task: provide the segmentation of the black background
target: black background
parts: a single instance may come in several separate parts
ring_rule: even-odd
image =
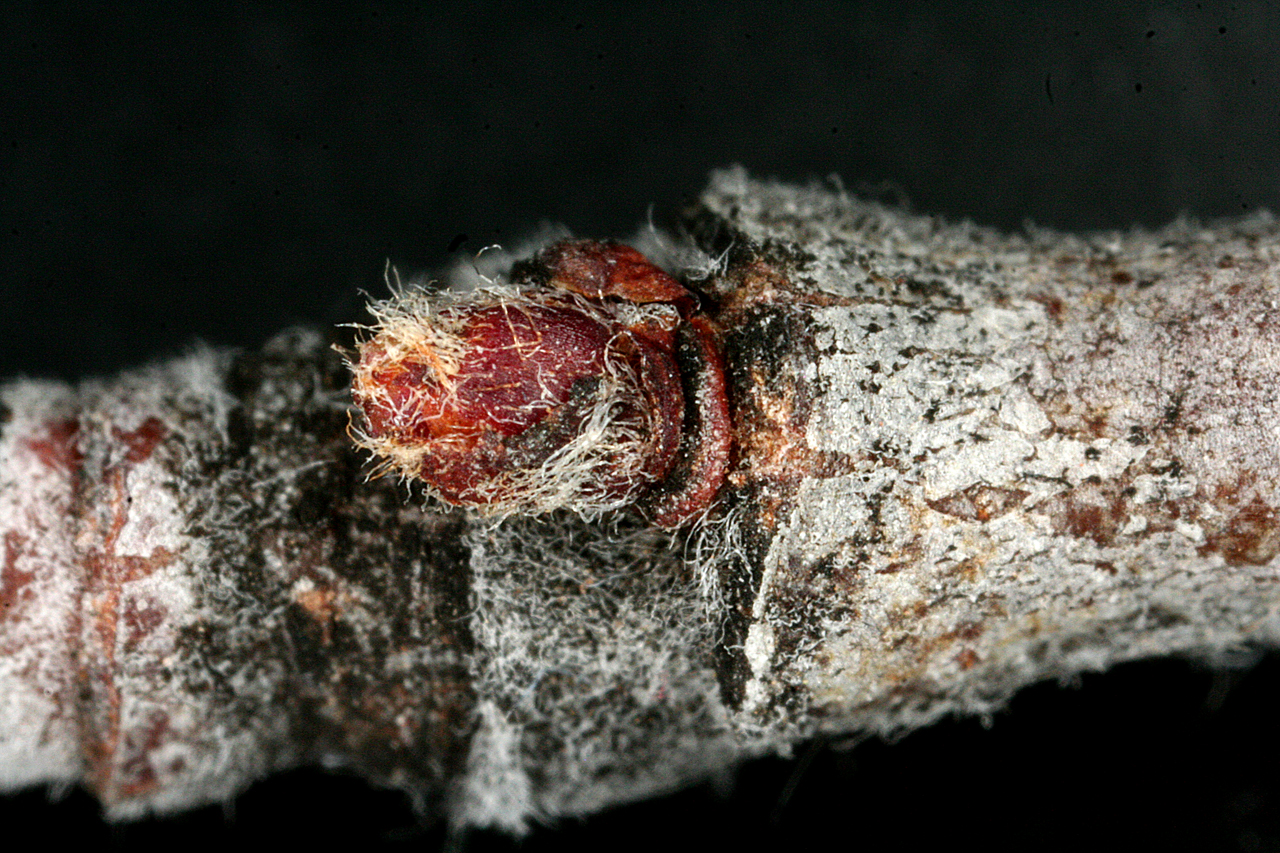
[[[5,5],[0,23],[0,374],[79,379],[181,352],[194,341],[251,348],[288,323],[330,324],[359,318],[360,288],[381,296],[387,259],[404,272],[426,271],[554,220],[585,236],[621,236],[697,194],[711,168],[740,162],[755,174],[802,181],[838,173],[849,189],[1004,228],[1106,229],[1280,209],[1280,10],[1263,3],[1006,3],[940,4],[818,2],[797,4],[384,4],[321,12],[308,5],[225,8],[166,4]],[[815,744],[794,760],[760,760],[718,783],[533,833],[522,849],[740,846],[776,838],[798,843],[832,834],[844,847],[1145,845],[1244,850],[1280,848],[1276,680],[1280,664],[1270,657],[1248,672],[1213,672],[1174,660],[1132,665],[1067,686],[1035,686],[991,721],[950,721],[891,744],[869,742],[848,753]],[[231,806],[120,827],[102,825],[88,796],[76,791],[52,806],[41,790],[0,799],[6,838],[31,829],[46,839],[145,849],[204,841],[441,847],[443,829],[419,826],[402,797],[341,776],[300,770],[257,785]],[[478,833],[467,849],[513,849],[503,837]]]

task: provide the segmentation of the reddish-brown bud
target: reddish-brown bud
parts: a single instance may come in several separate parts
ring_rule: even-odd
[[[707,508],[722,480],[727,456],[727,408],[719,359],[706,321],[691,323],[680,312],[693,304],[692,294],[629,247],[584,241],[555,244],[517,272],[523,285],[486,290],[466,297],[409,292],[370,307],[378,321],[353,362],[353,398],[363,417],[352,429],[358,442],[382,458],[382,468],[422,482],[443,501],[496,513],[539,512],[562,507],[593,515],[643,499],[655,523],[674,528]],[[709,382],[680,376],[685,363],[714,374]],[[689,447],[691,438],[708,445],[706,452]],[[697,400],[686,400],[686,389],[693,389]],[[715,401],[705,416],[708,396]]]
[[[527,270],[531,277],[543,279],[550,286],[578,293],[591,299],[615,297],[637,304],[660,303],[674,304],[684,312],[694,304],[693,294],[631,246],[610,241],[566,240],[551,245],[539,253]]]

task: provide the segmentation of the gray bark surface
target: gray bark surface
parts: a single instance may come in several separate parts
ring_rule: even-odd
[[[793,187],[718,172],[677,240],[650,234],[641,248],[704,291],[723,336],[737,441],[732,472],[715,508],[688,532],[663,535],[628,514],[590,524],[568,514],[490,522],[428,504],[391,480],[368,481],[346,434],[346,376],[325,335],[289,331],[259,353],[210,352],[79,387],[16,381],[0,390],[0,787],[84,783],[120,819],[226,799],[265,773],[307,762],[352,767],[376,783],[397,785],[459,826],[492,825],[518,832],[534,819],[581,814],[671,789],[815,737],[910,731],[949,713],[989,714],[1025,684],[1171,653],[1227,662],[1280,638],[1277,509],[1280,228],[1266,215],[1206,227],[1183,221],[1156,232],[1007,235],[850,199],[837,187]]]

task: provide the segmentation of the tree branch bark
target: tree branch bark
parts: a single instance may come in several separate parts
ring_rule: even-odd
[[[519,832],[531,819],[580,814],[675,787],[811,737],[906,731],[950,713],[990,713],[1023,685],[1144,657],[1182,653],[1225,662],[1280,637],[1277,508],[1280,228],[1266,215],[1205,227],[1182,221],[1156,233],[1006,235],[852,200],[836,189],[772,184],[723,171],[684,219],[688,237],[644,247],[703,291],[722,331],[735,428],[734,467],[711,514],[675,538],[626,515],[591,525],[569,514],[492,523],[421,501],[390,480],[367,482],[346,433],[347,376],[326,335],[288,331],[258,353],[209,352],[79,387],[16,381],[0,390],[0,787],[82,783],[119,819],[225,799],[269,771],[311,762],[353,767],[376,783],[399,786],[458,825],[495,825]]]

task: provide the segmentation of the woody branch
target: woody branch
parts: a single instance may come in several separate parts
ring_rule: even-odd
[[[347,373],[322,334],[289,331],[257,353],[208,352],[78,387],[15,381],[0,389],[0,788],[80,782],[117,818],[231,797],[258,776],[305,762],[339,763],[406,790],[459,825],[492,824],[518,830],[533,818],[583,813],[657,792],[817,735],[902,731],[951,713],[987,713],[1027,683],[1153,655],[1188,654],[1220,659],[1280,637],[1277,508],[1280,228],[1267,216],[1205,227],[1183,222],[1154,233],[1007,235],[858,202],[836,190],[776,185],[720,172],[686,220],[688,242],[655,241],[649,252],[703,293],[722,334],[735,444],[728,477],[710,514],[674,538],[625,513],[588,523],[568,513],[494,523],[423,501],[389,479],[368,482],[347,436]]]

